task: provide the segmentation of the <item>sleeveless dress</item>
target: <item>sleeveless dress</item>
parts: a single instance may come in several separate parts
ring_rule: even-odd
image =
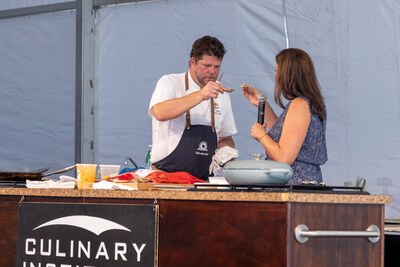
[[[311,113],[311,117],[310,124],[303,144],[296,159],[291,166],[293,170],[293,175],[287,184],[292,185],[300,184],[304,181],[316,181],[318,185],[322,180],[322,175],[320,166],[328,160],[326,142],[326,127],[327,123],[326,118],[322,123],[319,119],[317,115]],[[283,124],[285,120],[287,112],[292,101],[289,101],[284,110],[270,130],[268,134],[275,142],[279,142],[281,136]],[[298,97],[303,99],[310,105],[308,100],[303,97]],[[271,160],[267,153],[266,160]]]

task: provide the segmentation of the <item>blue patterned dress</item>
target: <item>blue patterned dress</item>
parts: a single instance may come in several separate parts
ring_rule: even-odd
[[[327,123],[326,118],[322,123],[319,119],[317,115],[311,113],[311,118],[310,125],[308,129],[306,137],[297,157],[291,166],[293,170],[293,175],[287,184],[293,185],[300,184],[304,181],[315,181],[319,184],[322,180],[322,175],[320,166],[328,160],[326,142],[326,127]],[[293,101],[289,101],[284,110],[270,130],[268,134],[275,142],[279,142],[281,136],[283,124],[290,105]],[[308,100],[306,98],[300,97],[306,101],[310,105]],[[266,160],[271,160],[267,153]]]

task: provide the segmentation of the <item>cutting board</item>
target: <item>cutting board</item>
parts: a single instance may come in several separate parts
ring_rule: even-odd
[[[133,182],[129,183],[120,183],[122,184],[131,187],[136,188],[140,190],[185,190],[191,188],[195,187],[194,186],[193,184],[179,184],[159,183],[140,183]]]

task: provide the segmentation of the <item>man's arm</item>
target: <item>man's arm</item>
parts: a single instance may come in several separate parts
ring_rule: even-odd
[[[220,147],[228,146],[234,148],[235,148],[235,144],[233,140],[232,136],[229,136],[225,137],[221,137],[219,138],[217,148],[222,148]]]
[[[165,121],[173,119],[178,117],[183,114],[187,111],[200,103],[205,100],[212,98],[217,98],[219,93],[223,93],[226,89],[226,88],[218,83],[214,82],[208,82],[206,86],[205,86],[200,90],[179,98],[170,99],[156,104],[153,107],[153,114],[156,119],[160,121]]]
[[[200,91],[198,91],[182,97],[171,99],[158,103],[153,106],[153,114],[156,119],[160,121],[165,121],[173,119],[183,114],[188,110],[199,104],[203,100],[201,96]]]

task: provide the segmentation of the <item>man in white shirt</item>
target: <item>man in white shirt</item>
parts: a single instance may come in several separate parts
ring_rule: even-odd
[[[153,168],[169,172],[183,171],[207,181],[209,166],[216,149],[225,146],[235,147],[232,137],[237,131],[232,111],[229,94],[225,93],[226,88],[216,81],[220,71],[221,63],[226,51],[222,43],[215,37],[205,36],[195,41],[192,47],[189,64],[190,68],[187,73],[164,75],[158,82],[149,106],[149,114],[152,118],[153,139],[151,161]]]

